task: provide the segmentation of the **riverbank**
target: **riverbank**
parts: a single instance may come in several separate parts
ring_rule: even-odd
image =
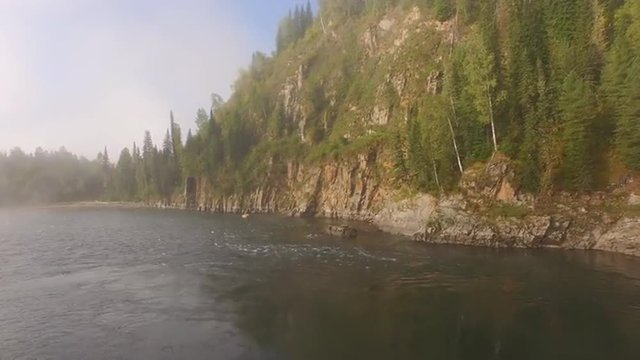
[[[606,207],[607,199],[603,193],[581,198],[566,197],[564,201],[549,205],[544,210],[539,202],[533,209],[523,204],[494,204],[480,212],[480,205],[467,197],[458,194],[440,198],[423,195],[391,203],[372,218],[327,216],[323,214],[301,214],[247,208],[230,211],[205,210],[214,213],[239,214],[247,213],[278,214],[289,216],[326,218],[341,221],[354,221],[373,226],[385,232],[409,237],[416,241],[425,243],[506,248],[554,248],[588,250],[598,250],[640,256],[640,209],[633,206],[623,207]],[[137,209],[144,208],[194,210],[177,203],[170,204],[164,203],[102,202],[96,201],[46,205],[35,208],[104,208]],[[610,199],[610,204],[618,203],[620,199]]]
[[[98,201],[82,201],[80,202],[73,202],[53,204],[34,206],[36,208],[120,208],[127,209],[156,207],[151,205],[143,203],[137,202],[120,202]]]
[[[564,193],[536,198],[518,191],[514,184],[512,164],[507,158],[497,156],[490,164],[470,168],[466,171],[457,191],[436,196],[425,194],[408,194],[396,189],[385,177],[377,176],[371,167],[377,166],[372,160],[353,163],[336,163],[314,168],[290,167],[287,180],[279,183],[269,182],[250,193],[228,196],[216,196],[212,186],[204,179],[198,179],[194,193],[177,196],[170,200],[150,203],[106,202],[87,202],[53,205],[59,207],[165,208],[217,213],[246,214],[251,213],[278,214],[296,217],[312,217],[333,219],[337,221],[357,221],[372,225],[385,232],[407,236],[416,241],[427,243],[507,248],[553,248],[608,251],[640,257],[640,202],[634,192],[623,188],[606,192],[583,194]]]
[[[640,202],[634,192],[622,187],[606,192],[583,194],[564,193],[535,197],[519,191],[515,183],[512,161],[503,156],[497,156],[488,164],[479,164],[466,170],[456,191],[435,196],[428,194],[410,193],[397,188],[377,162],[375,154],[350,162],[344,161],[309,167],[293,163],[289,165],[286,178],[277,181],[266,177],[265,183],[249,193],[226,196],[215,195],[215,188],[204,179],[196,179],[195,191],[155,205],[157,207],[183,208],[216,213],[273,213],[299,217],[314,217],[367,222],[386,232],[408,236],[417,241],[428,243],[510,248],[554,248],[608,251],[640,256]]]

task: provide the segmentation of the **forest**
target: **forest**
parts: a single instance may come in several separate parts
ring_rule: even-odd
[[[96,197],[111,200],[141,201],[164,200],[182,192],[187,177],[205,178],[219,194],[242,194],[271,179],[265,173],[276,174],[292,161],[309,164],[348,159],[379,148],[394,167],[393,183],[423,192],[454,191],[465,170],[500,153],[516,163],[518,188],[533,194],[605,190],[615,183],[634,176],[640,169],[640,2],[631,0],[321,0],[317,14],[312,13],[310,5],[293,9],[281,22],[273,54],[254,53],[250,66],[237,78],[232,96],[224,102],[218,95],[195,115],[195,128],[183,136],[171,113],[167,133],[159,148],[146,132],[142,145],[123,150],[113,164],[104,150],[94,162],[76,158],[65,151],[28,155],[16,150],[0,155],[0,199],[62,201]],[[402,44],[386,52],[368,49],[362,37],[391,16],[402,16],[417,8],[427,23],[445,31],[409,31]],[[402,89],[394,85],[394,79],[401,79]]]

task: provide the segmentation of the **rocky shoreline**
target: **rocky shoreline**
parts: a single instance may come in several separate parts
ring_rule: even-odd
[[[554,248],[607,251],[640,256],[640,205],[633,200],[638,196],[628,191],[593,193],[587,195],[559,194],[545,198],[534,198],[514,190],[512,165],[508,159],[498,156],[489,164],[475,167],[466,171],[457,192],[436,197],[428,194],[401,196],[382,177],[373,175],[371,157],[361,157],[357,163],[339,163],[308,169],[295,165],[290,166],[287,180],[280,183],[272,182],[250,194],[221,197],[212,196],[209,186],[204,181],[199,183],[198,191],[190,202],[187,193],[167,203],[156,203],[155,207],[183,208],[216,213],[272,213],[302,217],[314,217],[366,222],[386,232],[408,236],[417,241],[426,243],[511,248]]]
[[[428,194],[401,195],[381,177],[373,175],[371,159],[362,158],[356,163],[329,164],[322,167],[306,168],[291,165],[286,182],[267,181],[267,185],[247,195],[216,197],[207,181],[199,181],[195,194],[183,194],[168,201],[152,203],[123,203],[91,202],[55,205],[59,207],[101,207],[140,208],[145,207],[183,209],[206,212],[242,214],[253,213],[270,213],[301,217],[314,217],[366,222],[385,232],[407,236],[418,242],[504,248],[553,248],[609,251],[640,257],[640,206],[637,195],[626,190],[578,195],[574,194],[558,194],[544,198],[535,198],[517,192],[511,184],[513,173],[509,159],[498,157],[487,165],[477,166],[466,171],[457,192],[436,197]]]

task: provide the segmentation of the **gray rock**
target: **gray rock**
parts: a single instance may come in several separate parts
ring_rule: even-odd
[[[355,239],[358,234],[357,230],[351,227],[344,225],[330,225],[326,228],[326,232],[330,235],[344,238],[345,239]]]
[[[531,216],[524,219],[501,218],[497,220],[496,224],[498,236],[505,245],[509,246],[529,248],[538,247],[542,245],[551,225],[551,218],[547,216]]]
[[[636,218],[623,218],[618,221],[606,232],[600,236],[595,244],[594,249],[608,251],[623,253],[631,255],[640,256],[640,219]]]
[[[381,229],[388,232],[410,236],[418,232],[424,233],[425,229],[425,224],[429,219],[437,206],[437,199],[429,195],[420,195],[413,198],[395,202],[388,202],[380,212],[374,218],[373,223]]]

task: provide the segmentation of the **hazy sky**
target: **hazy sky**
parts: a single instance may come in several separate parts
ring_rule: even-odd
[[[212,91],[228,98],[239,69],[247,65],[254,50],[270,52],[274,49],[277,24],[290,8],[307,0],[0,0],[0,151],[19,146],[30,153],[38,146],[54,150],[64,145],[70,151],[92,158],[107,145],[113,160],[121,149],[135,141],[140,143],[145,130],[151,130],[155,143],[161,143],[169,121],[169,112],[172,108],[185,133],[193,124],[197,107],[208,107]]]

